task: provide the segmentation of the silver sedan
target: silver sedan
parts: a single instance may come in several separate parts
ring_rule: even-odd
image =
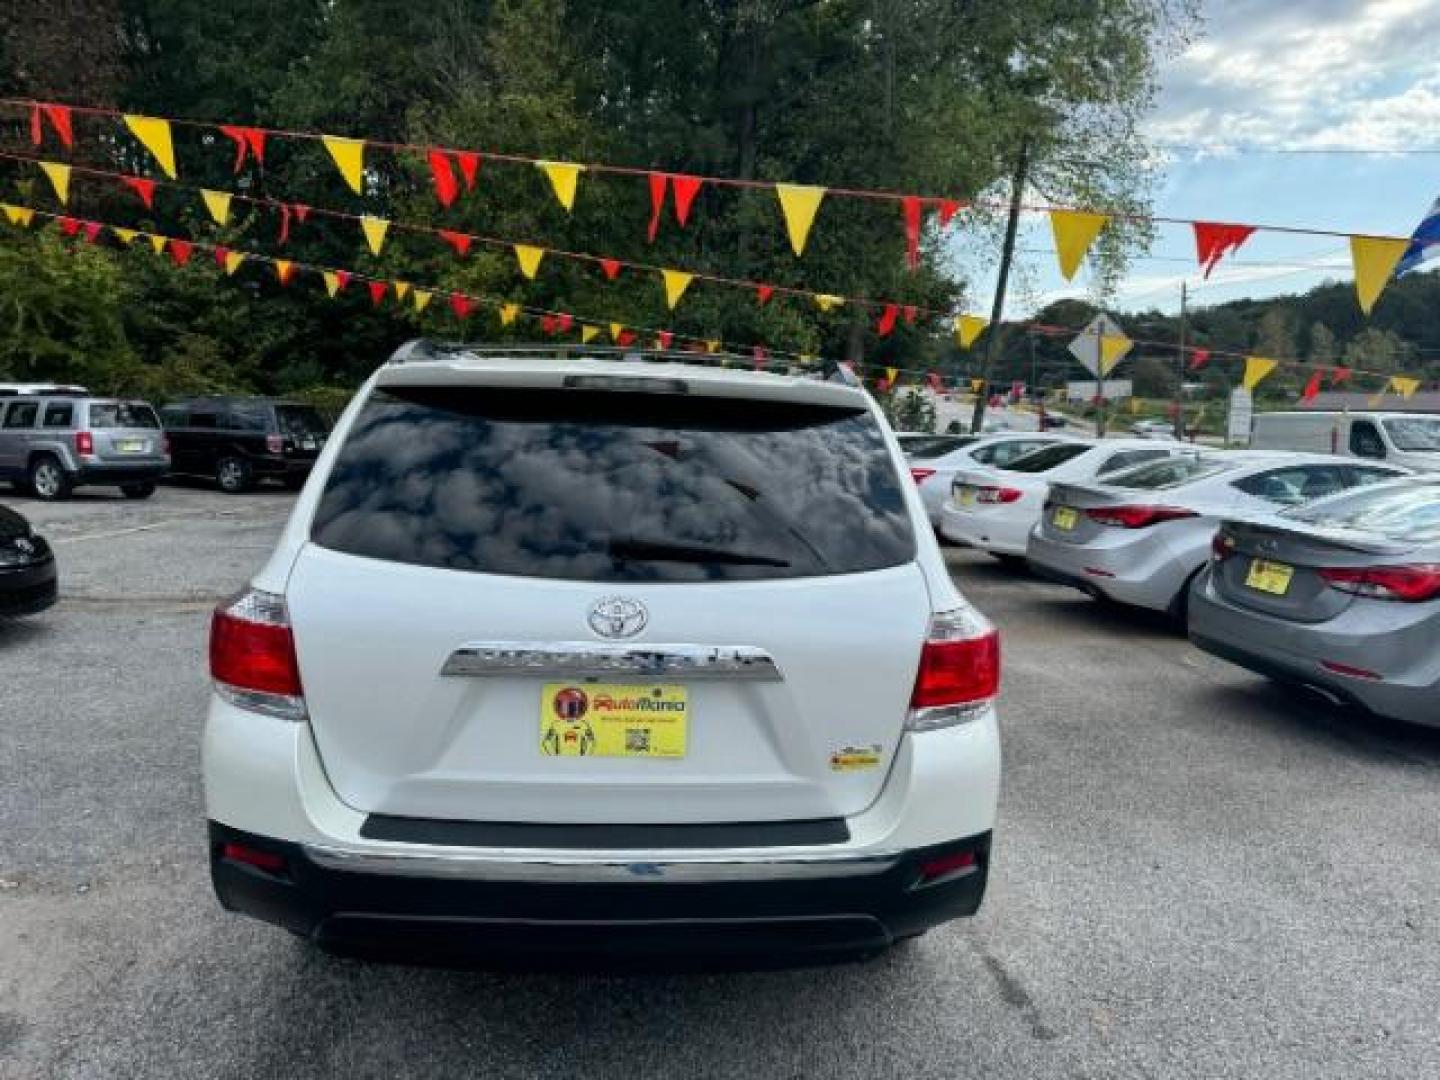
[[[1190,603],[1190,639],[1205,651],[1281,681],[1304,685],[1379,715],[1416,724],[1440,726],[1440,492],[1440,481],[1416,478],[1376,486],[1269,519],[1226,521],[1215,536],[1213,561],[1196,584]]]

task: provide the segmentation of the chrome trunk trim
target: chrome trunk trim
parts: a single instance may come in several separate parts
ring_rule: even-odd
[[[711,646],[690,644],[608,645],[589,642],[489,642],[470,642],[456,649],[445,661],[439,674],[445,677],[476,677],[525,675],[570,678],[619,676],[643,678],[648,681],[671,678],[688,681],[718,679],[764,681],[778,681],[783,678],[773,657],[764,650],[749,646]]]

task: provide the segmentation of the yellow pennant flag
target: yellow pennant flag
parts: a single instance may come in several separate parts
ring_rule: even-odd
[[[624,331],[623,324],[616,322],[611,322],[609,325],[610,334],[613,342],[617,342]]]
[[[361,194],[364,163],[364,142],[360,140],[330,136],[323,136],[322,141],[340,173],[350,188],[357,194]]]
[[[1072,279],[1086,253],[1109,218],[1105,215],[1091,212],[1054,209],[1049,212],[1061,272],[1067,280]]]
[[[392,283],[398,301],[403,301],[410,292],[412,287],[409,282],[397,281]]]
[[[294,270],[294,265],[292,261],[281,259],[274,259],[273,264],[278,281],[283,285],[288,284]]]
[[[1133,344],[1129,338],[1123,335],[1102,335],[1100,341],[1100,356],[1102,375],[1108,376],[1119,361],[1131,348]]]
[[[336,296],[340,288],[340,280],[339,275],[332,271],[323,271],[322,276],[327,294],[332,299]]]
[[[1362,236],[1351,236],[1350,241],[1356,288],[1359,304],[1363,312],[1368,315],[1389,281],[1397,263],[1410,244],[1409,240],[1403,239]]]
[[[388,220],[368,215],[363,215],[360,220],[361,227],[368,245],[372,253],[377,256],[381,253],[385,240],[390,222]]]
[[[207,189],[201,189],[201,197],[209,213],[217,224],[223,226],[227,224],[232,196],[226,192],[220,192]]]
[[[787,184],[776,184],[775,189],[782,211],[793,250],[798,257],[803,253],[811,226],[826,191],[825,187]]]
[[[547,176],[557,199],[567,212],[572,211],[575,200],[579,173],[585,169],[583,165],[564,162],[546,161],[542,160],[535,163]]]
[[[9,204],[0,204],[6,217],[11,224],[23,227],[28,227],[33,219],[35,210],[26,207],[22,207]]]
[[[671,269],[661,269],[668,306],[671,310],[675,309],[692,280],[694,275],[690,273]]]
[[[1246,357],[1243,384],[1245,389],[1253,391],[1277,366],[1277,361],[1268,358],[1256,356]]]
[[[533,280],[535,277],[544,254],[543,248],[520,244],[514,244],[513,249],[522,274],[528,279]]]
[[[224,269],[227,276],[233,276],[236,271],[245,260],[245,254],[235,251],[231,251],[226,254],[225,258]]]
[[[600,328],[596,326],[587,324],[582,324],[581,329],[581,337],[582,343],[588,343],[594,340],[600,333]]]
[[[1389,388],[1405,399],[1409,399],[1418,389],[1421,384],[1420,379],[1398,375],[1390,377]]]
[[[813,294],[813,300],[817,307],[823,312],[828,313],[833,309],[844,304],[845,300],[843,297],[831,294]]]
[[[720,351],[722,342],[718,339],[710,339],[705,342],[706,350],[709,353],[716,353]]]
[[[167,242],[167,238],[163,236],[150,233],[147,237],[154,253],[157,255],[163,254],[165,250]]]
[[[899,372],[895,367],[886,367],[886,376],[887,388],[892,389],[895,387]]]
[[[125,228],[112,226],[112,232],[122,243],[128,246],[132,243],[138,234],[136,230]]]
[[[170,124],[168,120],[135,115],[125,115],[123,120],[135,136],[155,158],[167,176],[172,180],[177,178],[176,164],[171,137]]]
[[[59,200],[63,204],[67,204],[71,171],[70,165],[61,163],[43,161],[38,162],[39,166],[49,179]]]
[[[980,316],[966,315],[961,315],[955,323],[955,334],[957,342],[962,348],[969,349],[988,325],[988,320]]]
[[[502,326],[509,326],[514,324],[520,312],[520,305],[517,303],[507,303],[502,305],[499,310],[499,317]]]
[[[433,293],[428,290],[416,289],[413,294],[413,302],[416,313],[423,312],[431,301]]]

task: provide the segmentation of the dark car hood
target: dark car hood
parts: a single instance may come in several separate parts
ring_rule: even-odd
[[[0,506],[0,542],[12,540],[24,536],[30,535],[30,527],[26,519],[16,512],[4,506]]]

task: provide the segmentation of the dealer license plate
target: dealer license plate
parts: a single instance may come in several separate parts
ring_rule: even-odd
[[[122,453],[143,453],[148,451],[149,446],[148,441],[141,439],[123,439],[118,441],[117,446],[118,451]]]
[[[1078,521],[1078,513],[1072,508],[1062,506],[1055,509],[1052,516],[1052,523],[1058,529],[1064,531],[1073,531]]]
[[[959,498],[959,505],[963,507],[968,507],[975,504],[977,491],[974,487],[965,486],[960,489]]]
[[[638,758],[683,758],[686,753],[689,710],[688,691],[684,686],[669,684],[603,684],[575,682],[545,684],[542,689],[540,707],[540,748],[543,755]]]
[[[1295,569],[1288,565],[1255,558],[1251,563],[1245,582],[1247,586],[1258,591],[1280,596],[1287,594]]]

